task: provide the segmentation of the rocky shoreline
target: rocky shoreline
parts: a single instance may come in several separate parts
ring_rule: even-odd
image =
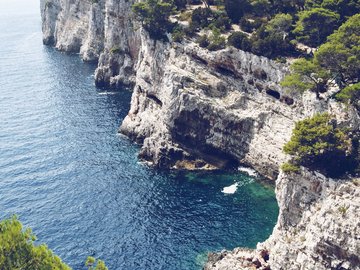
[[[336,116],[339,123],[352,128],[360,126],[360,118],[354,109],[345,107],[329,98],[332,93],[324,94],[320,100],[310,91],[301,95],[287,94],[278,84],[288,71],[287,65],[232,48],[210,52],[189,40],[181,43],[155,41],[132,19],[131,6],[133,1],[119,0],[82,1],[78,0],[41,0],[44,44],[51,45],[62,51],[79,52],[84,61],[98,61],[95,77],[96,86],[118,88],[128,87],[133,88],[130,111],[124,120],[119,131],[142,145],[140,158],[158,167],[195,169],[235,167],[242,164],[252,167],[261,174],[276,181],[278,202],[281,209],[278,222],[270,239],[261,245],[253,257],[241,249],[210,256],[206,269],[252,269],[253,265],[240,267],[235,261],[257,265],[259,261],[264,269],[348,269],[356,269],[360,254],[358,234],[350,233],[350,229],[356,232],[358,223],[356,217],[359,201],[359,186],[350,182],[336,181],[305,170],[299,175],[289,175],[279,172],[279,166],[288,159],[281,149],[289,139],[296,122],[317,112],[328,112]],[[343,231],[338,222],[340,217],[335,207],[330,212],[330,206],[351,203],[346,214],[347,226]],[[269,255],[269,261],[264,261],[264,249]],[[339,190],[349,191],[340,194]],[[322,211],[327,208],[326,216]],[[324,220],[320,224],[315,220]],[[336,234],[336,239],[330,238]]]

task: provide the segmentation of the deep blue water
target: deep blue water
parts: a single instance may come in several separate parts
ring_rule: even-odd
[[[92,76],[95,66],[81,62],[77,55],[69,56],[41,44],[41,26],[38,0],[0,0],[0,219],[16,213],[24,224],[32,227],[40,242],[45,242],[67,263],[75,269],[84,269],[83,262],[89,254],[105,260],[110,270],[119,269],[167,269],[200,269],[207,252],[240,246],[254,247],[258,241],[263,241],[271,232],[276,220],[278,211],[273,189],[243,174],[219,172],[188,173],[159,171],[142,165],[137,158],[139,148],[124,137],[117,134],[117,130],[129,107],[131,93],[124,91],[113,93],[95,89]],[[224,195],[221,190],[235,182],[241,183],[234,195]]]

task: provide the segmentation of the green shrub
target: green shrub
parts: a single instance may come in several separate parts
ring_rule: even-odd
[[[281,169],[283,172],[288,173],[296,173],[300,171],[300,167],[297,165],[290,162],[285,162],[287,163],[282,164]]]
[[[180,27],[176,27],[172,32],[172,40],[175,42],[182,42],[184,40],[185,34],[184,30]]]
[[[146,1],[133,4],[132,9],[136,17],[143,25],[144,29],[148,31],[151,38],[156,39],[166,39],[165,34],[171,29],[172,25],[169,20],[169,16],[173,13],[174,9],[174,5],[171,3],[165,2],[161,0],[146,0]]]
[[[222,30],[223,31],[232,29],[231,28],[231,21],[227,15],[223,12],[219,12],[214,15],[214,17],[213,22],[210,24],[217,28]]]
[[[226,40],[225,37],[222,37],[219,29],[218,28],[214,28],[212,31],[212,34],[209,39],[210,43],[207,47],[208,50],[212,51],[221,50],[219,49],[224,49],[226,44]]]
[[[209,46],[210,42],[207,36],[208,35],[201,35],[197,40],[196,42],[198,43],[200,47],[207,48],[205,47]]]
[[[108,270],[108,269],[105,264],[102,260],[96,260],[94,257],[90,256],[89,256],[86,261],[84,265],[88,267],[88,270]]]
[[[350,206],[348,206],[342,205],[344,206],[339,206],[338,209],[339,213],[343,216],[345,216],[346,213],[349,207]]]
[[[44,244],[36,246],[34,244],[36,237],[29,228],[23,230],[22,225],[15,216],[10,219],[4,220],[0,222],[0,269],[49,269],[70,270],[70,267],[63,263],[59,257],[53,254],[53,252]]]
[[[327,175],[336,177],[341,175],[348,171],[355,169],[355,155],[357,150],[353,149],[352,141],[344,128],[337,127],[336,120],[331,118],[329,114],[326,113],[322,114],[317,114],[311,118],[310,118],[297,122],[290,141],[286,143],[283,149],[285,153],[291,155],[293,159],[292,159],[291,163],[307,167],[311,169],[318,170]]]
[[[315,9],[307,10],[303,11],[298,14],[299,19],[293,32],[298,40],[305,43],[307,45],[315,47],[320,45],[326,41],[327,36],[331,34],[339,25],[340,16],[336,13],[324,8],[313,8]]]
[[[241,32],[233,32],[228,38],[228,45],[232,46],[239,49],[246,51],[250,51],[251,49],[251,44],[249,39],[247,35]]]
[[[335,96],[337,100],[341,101],[341,102],[354,104],[357,108],[360,108],[359,102],[360,100],[360,83],[357,83],[350,86],[348,86],[343,89]]]
[[[191,17],[191,23],[194,28],[204,28],[210,25],[212,18],[213,14],[211,10],[208,8],[201,8],[201,7],[194,10]]]
[[[122,53],[122,49],[118,47],[113,47],[110,49],[110,53],[113,54],[118,54]]]
[[[22,225],[15,215],[11,218],[0,221],[0,269],[13,270],[17,269],[32,270],[54,269],[59,270],[71,270],[71,268],[61,261],[61,259],[52,252],[45,244],[37,245],[33,244],[37,237],[32,232],[30,228],[23,229]],[[92,257],[88,257],[85,264],[89,270],[108,270],[104,262],[100,260],[96,260]]]

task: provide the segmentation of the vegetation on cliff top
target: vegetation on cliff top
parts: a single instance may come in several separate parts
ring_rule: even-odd
[[[62,259],[57,256],[44,244],[38,245],[33,244],[36,239],[30,228],[23,229],[22,225],[15,215],[12,218],[4,220],[0,222],[0,269],[23,269],[27,270],[48,269],[70,270],[71,268],[60,260]],[[104,262],[100,260],[96,261],[93,257],[88,257],[85,265],[87,266],[89,270],[108,270],[104,263]]]
[[[195,36],[195,40],[199,35],[211,36],[213,31],[219,31],[224,39],[236,31],[244,34],[240,42],[234,43],[233,39],[227,44],[256,54],[274,58],[291,55],[298,55],[303,53],[297,45],[299,41],[310,47],[317,47],[324,43],[329,35],[351,16],[360,12],[360,3],[356,0],[291,0],[287,1],[269,0],[187,0],[147,0],[143,2],[133,4],[133,12],[154,39],[164,38],[166,32],[176,31],[176,41],[180,42],[185,37],[191,38]],[[171,14],[175,16],[170,19]]]
[[[317,170],[331,177],[337,177],[342,175],[347,172],[353,172],[358,165],[359,158],[358,139],[355,135],[350,135],[347,129],[338,126],[336,120],[325,112],[324,114],[317,114],[311,118],[308,118],[298,122],[296,125],[290,140],[283,148],[284,152],[292,156],[291,161],[282,166],[284,171],[296,171],[300,165],[315,170]]]
[[[359,94],[359,88],[358,84],[360,80],[360,13],[351,17],[337,30],[327,38],[327,42],[320,46],[315,53],[313,58],[308,59],[302,58],[294,62],[291,66],[292,73],[283,79],[282,86],[292,91],[303,91],[308,89],[317,93],[325,92],[329,86],[336,85],[341,90],[345,92],[336,96],[343,102],[351,101],[354,104]]]

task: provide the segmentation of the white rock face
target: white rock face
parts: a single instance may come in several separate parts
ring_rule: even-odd
[[[278,173],[278,167],[286,158],[282,151],[283,144],[289,140],[295,122],[314,113],[327,111],[335,112],[338,117],[348,113],[344,109],[326,99],[316,100],[313,94],[308,93],[303,96],[289,96],[279,87],[279,83],[287,71],[285,65],[232,48],[215,52],[210,52],[189,41],[184,44],[163,42],[150,40],[148,36],[134,20],[131,11],[133,1],[123,0],[41,0],[43,22],[44,44],[52,44],[62,51],[79,52],[84,60],[99,60],[94,82],[99,86],[108,86],[118,88],[135,85],[130,110],[121,127],[120,131],[142,144],[141,157],[161,167],[202,167],[207,163],[217,167],[221,167],[239,162],[252,167],[264,175],[275,179]]]
[[[166,43],[150,40],[147,34],[134,22],[131,12],[132,1],[122,0],[41,0],[44,42],[64,51],[79,52],[85,61],[98,61],[95,79],[97,85],[115,87],[134,86],[130,111],[121,126],[120,131],[136,141],[143,144],[140,155],[144,159],[160,167],[188,168],[223,167],[240,163],[250,166],[269,178],[277,179],[279,165],[287,160],[281,149],[289,139],[296,121],[312,115],[317,112],[328,112],[336,116],[340,124],[352,128],[359,127],[359,116],[350,108],[346,108],[327,98],[317,100],[310,91],[301,96],[290,96],[279,87],[279,83],[288,70],[285,65],[232,48],[214,52],[210,52],[191,42],[179,43]],[[225,251],[209,260],[206,269],[277,269],[359,269],[359,187],[351,182],[337,181],[303,170],[301,175],[288,176],[280,174],[277,181],[277,197],[280,208],[280,216],[272,236],[255,251],[237,249],[232,252]]]
[[[240,249],[236,249],[230,252],[225,251],[217,255],[209,255],[209,261],[205,267],[206,270],[243,269],[248,269],[250,262],[262,262],[257,269],[302,270],[352,269],[353,270],[360,269],[360,223],[359,219],[360,203],[360,179],[345,180],[334,180],[317,173],[302,169],[301,173],[288,175],[281,172],[276,182],[276,192],[280,210],[277,224],[272,234],[268,240],[258,245],[257,250],[244,252]],[[268,255],[266,262],[260,254]]]
[[[360,222],[359,218],[360,208],[360,179],[354,179],[346,181],[329,179],[318,173],[303,169],[301,174],[287,175],[281,172],[276,183],[276,193],[280,211],[277,224],[270,238],[260,246],[270,251],[270,264],[272,269],[325,269],[360,269]]]
[[[120,131],[143,145],[141,152],[141,157],[162,167],[179,167],[178,160],[200,158],[213,165],[221,167],[227,163],[238,162],[248,165],[272,179],[276,179],[279,165],[287,159],[282,151],[283,145],[289,140],[296,121],[319,112],[335,112],[341,122],[352,114],[336,103],[325,99],[315,100],[314,94],[308,93],[303,96],[289,96],[279,87],[279,83],[287,71],[287,67],[274,61],[232,48],[214,52],[210,52],[190,42],[184,44],[156,42],[149,40],[146,33],[142,33],[141,48],[136,68],[136,82],[132,98],[130,112],[123,122]],[[352,124],[359,120],[353,117]]]
[[[43,40],[44,44],[55,46],[57,49],[68,52],[80,52],[82,59],[86,61],[98,61],[98,68],[95,73],[95,81],[98,86],[108,86],[118,88],[122,86],[131,86],[135,80],[133,66],[134,62],[136,62],[140,46],[139,41],[140,40],[137,29],[139,28],[132,18],[131,7],[133,1],[121,0],[41,0],[41,7],[43,31]]]

